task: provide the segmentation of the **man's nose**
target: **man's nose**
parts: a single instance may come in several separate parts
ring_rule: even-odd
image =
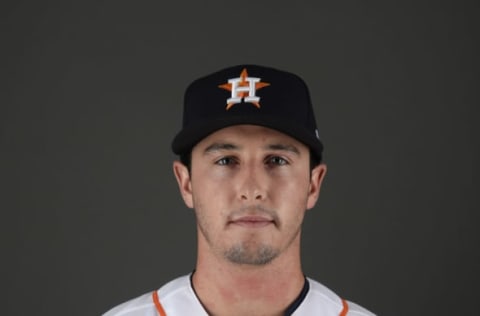
[[[244,166],[244,168],[241,172],[240,181],[240,186],[239,191],[240,199],[244,201],[255,201],[257,202],[266,199],[267,195],[267,181],[266,177],[265,172],[261,167],[255,166]]]

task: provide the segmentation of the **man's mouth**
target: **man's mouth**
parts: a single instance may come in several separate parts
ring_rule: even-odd
[[[274,220],[268,217],[256,215],[244,215],[246,216],[241,216],[233,219],[228,223],[232,225],[237,225],[242,227],[251,228],[259,228],[267,226],[271,224],[274,224]]]

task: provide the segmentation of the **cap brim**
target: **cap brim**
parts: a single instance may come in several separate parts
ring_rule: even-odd
[[[247,116],[236,116],[225,119],[212,120],[207,123],[186,128],[180,131],[175,137],[172,143],[172,149],[175,154],[180,155],[189,153],[196,144],[204,138],[216,131],[233,125],[243,125],[243,124],[264,126],[265,127],[274,129],[284,133],[296,139],[311,148],[314,153],[320,158],[323,150],[323,146],[319,139],[314,136],[311,131],[307,131],[303,126],[295,126],[289,121],[280,120],[276,118],[257,117]]]

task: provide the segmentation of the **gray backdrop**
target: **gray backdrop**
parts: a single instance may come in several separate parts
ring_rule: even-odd
[[[183,90],[194,78],[231,64],[260,63],[299,73],[310,86],[329,168],[319,204],[308,213],[304,229],[303,261],[306,274],[381,315],[472,315],[479,309],[478,192],[478,126],[477,119],[479,72],[476,3],[472,2],[382,1],[235,1],[118,1],[76,2],[13,1],[1,3],[1,65],[0,140],[2,315],[97,315],[127,299],[155,289],[172,278],[189,272],[195,267],[195,224],[192,212],[183,206],[171,169],[170,141],[180,127]]]

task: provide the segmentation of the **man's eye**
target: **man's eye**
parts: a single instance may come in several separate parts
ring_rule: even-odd
[[[216,164],[219,165],[230,165],[235,163],[235,160],[231,157],[224,157],[216,161]]]
[[[285,159],[281,157],[277,156],[271,156],[273,157],[269,157],[267,161],[267,164],[272,165],[287,165],[288,163],[289,162]]]

